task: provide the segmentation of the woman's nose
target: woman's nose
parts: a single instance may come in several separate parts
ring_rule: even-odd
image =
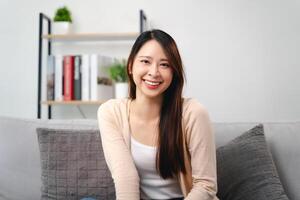
[[[148,73],[148,75],[153,76],[157,76],[159,71],[158,72],[158,68],[157,64],[153,63],[150,67]]]

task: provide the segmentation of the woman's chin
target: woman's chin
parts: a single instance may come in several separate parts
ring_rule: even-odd
[[[142,91],[141,94],[142,95],[145,97],[153,99],[156,98],[160,98],[162,96],[162,92],[158,91]]]

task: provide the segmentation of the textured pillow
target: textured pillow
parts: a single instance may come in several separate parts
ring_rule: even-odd
[[[60,129],[38,128],[37,129],[38,138],[40,150],[42,173],[42,199],[66,199],[71,200],[76,199],[80,199],[84,197],[91,197],[95,199],[115,199],[115,191],[114,184],[104,158],[101,142],[100,134],[98,130],[70,130]]]
[[[222,200],[288,200],[280,181],[278,174],[270,153],[268,149],[264,135],[263,126],[264,125],[260,124],[259,125],[246,132],[225,145],[217,149],[217,163],[218,185],[218,192],[217,196]]]

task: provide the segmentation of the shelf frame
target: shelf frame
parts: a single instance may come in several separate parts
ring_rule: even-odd
[[[51,20],[49,17],[42,13],[40,13],[39,16],[39,36],[38,40],[39,42],[38,61],[38,90],[37,103],[38,101],[37,110],[37,118],[40,119],[41,117],[41,105],[42,87],[42,75],[43,51],[43,37],[42,39],[44,23],[42,22],[46,21],[47,23],[47,30],[48,34],[51,34]],[[52,50],[52,46],[51,41],[48,41],[47,44],[47,54],[48,56],[51,55]],[[51,119],[52,115],[52,110],[51,106],[48,106],[48,119]]]

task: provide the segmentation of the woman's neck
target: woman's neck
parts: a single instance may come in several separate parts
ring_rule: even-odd
[[[133,114],[140,119],[144,121],[155,121],[158,119],[159,119],[161,107],[162,105],[162,98],[152,98],[154,99],[142,97],[138,97],[132,101],[131,110],[132,114]]]

